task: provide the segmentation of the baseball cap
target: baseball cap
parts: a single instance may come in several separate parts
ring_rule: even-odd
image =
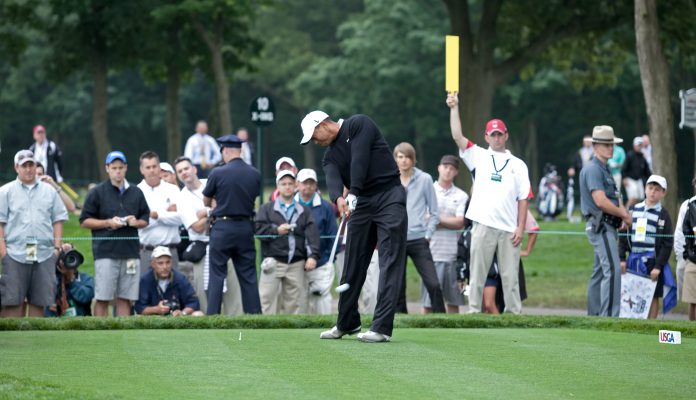
[[[633,146],[642,145],[643,143],[643,138],[639,136],[633,139]]]
[[[287,176],[291,176],[294,179],[296,179],[296,177],[294,173],[292,171],[288,170],[282,170],[284,171],[280,171],[276,177],[276,183],[277,183],[283,178]]]
[[[459,160],[460,159],[455,156],[451,155],[445,155],[440,159],[440,164],[444,165],[445,164],[451,165],[458,169],[459,169]]]
[[[307,114],[303,119],[301,123],[301,127],[303,132],[303,136],[301,142],[303,145],[309,142],[313,136],[314,130],[320,123],[330,116],[326,113],[320,110],[316,110]]]
[[[507,128],[503,121],[499,119],[493,119],[489,121],[488,121],[486,125],[485,133],[486,135],[490,135],[494,132],[500,132],[504,134],[508,132]]]
[[[37,133],[39,131],[43,131],[45,133],[46,130],[44,126],[40,124],[37,125],[33,127],[33,133]]]
[[[174,169],[171,164],[170,164],[166,162],[160,162],[160,169],[167,172],[174,173],[175,173]]]
[[[653,174],[648,179],[646,183],[646,185],[650,183],[656,183],[661,186],[664,190],[667,190],[667,183],[666,179],[662,176]]]
[[[153,249],[151,256],[152,259],[154,259],[162,256],[166,256],[170,257],[172,256],[170,251],[168,247],[162,246],[158,246]]]
[[[306,168],[301,170],[300,170],[297,175],[297,180],[300,182],[304,182],[309,179],[313,180],[318,183],[317,175],[315,171],[312,169]]]
[[[278,171],[282,165],[283,163],[287,163],[291,165],[294,168],[296,168],[296,165],[293,159],[289,157],[280,157],[276,162],[275,167],[276,171]]]
[[[120,160],[127,165],[127,161],[125,155],[120,151],[111,151],[111,152],[107,154],[105,162],[106,165],[110,164],[114,161],[116,160]]]
[[[17,165],[22,165],[28,162],[31,162],[36,163],[33,152],[29,150],[20,150],[15,154],[14,159],[14,164]]]

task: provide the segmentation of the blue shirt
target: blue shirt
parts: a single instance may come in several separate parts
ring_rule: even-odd
[[[27,243],[37,243],[37,261],[41,262],[51,257],[54,249],[54,237],[53,224],[67,220],[68,216],[66,209],[56,190],[46,183],[38,181],[33,185],[26,185],[17,179],[4,185],[0,189],[0,223],[4,224],[5,239],[7,246],[8,255],[14,260],[21,263],[33,262],[26,260],[27,250]]]

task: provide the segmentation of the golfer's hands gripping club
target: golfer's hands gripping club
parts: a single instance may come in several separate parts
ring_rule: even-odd
[[[337,201],[337,205],[341,214],[347,217],[349,217],[352,212],[356,209],[358,200],[356,196],[352,194],[348,194],[345,198],[339,198]]]

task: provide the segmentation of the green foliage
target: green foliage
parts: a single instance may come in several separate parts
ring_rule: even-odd
[[[444,9],[416,1],[393,2],[378,0],[365,1],[365,11],[347,19],[338,29],[342,54],[317,61],[293,81],[292,85],[299,103],[312,104],[317,108],[325,109],[330,115],[350,115],[356,113],[365,113],[374,117],[386,135],[392,138],[394,144],[401,140],[412,140],[418,147],[437,135],[442,136],[435,127],[447,123],[441,117],[444,70],[443,66],[444,54],[443,37],[446,30]]]

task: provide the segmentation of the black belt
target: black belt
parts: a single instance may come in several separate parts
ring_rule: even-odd
[[[251,221],[253,217],[247,216],[240,216],[242,215],[237,216],[233,215],[226,215],[222,216],[214,216],[213,218],[217,221],[222,221],[226,220],[231,221]]]
[[[167,247],[171,249],[176,249],[178,246],[178,244],[158,245],[154,246],[150,245],[142,245],[141,243],[140,248],[141,250],[145,250],[150,251],[154,250],[157,247],[161,247],[159,246]]]

